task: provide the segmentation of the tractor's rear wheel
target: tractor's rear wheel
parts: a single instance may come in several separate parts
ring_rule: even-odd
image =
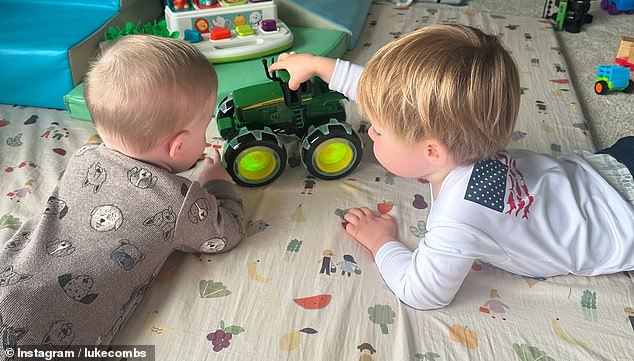
[[[628,79],[628,84],[624,90],[623,88],[623,92],[628,94],[634,92],[634,82],[630,79],[629,81]]]
[[[318,178],[328,180],[339,179],[349,174],[356,169],[361,160],[363,152],[363,144],[361,139],[357,132],[348,124],[332,119],[329,123],[324,124],[309,131],[307,135],[302,141],[300,153],[303,162],[309,172]]]
[[[607,82],[603,81],[600,81],[596,82],[594,87],[595,93],[601,95],[607,93],[608,89],[608,85]]]
[[[250,131],[242,132],[229,142],[224,153],[224,160],[227,170],[235,182],[243,186],[252,187],[259,186],[271,183],[281,175],[286,167],[287,157],[285,148],[274,133],[264,130],[252,130]]]

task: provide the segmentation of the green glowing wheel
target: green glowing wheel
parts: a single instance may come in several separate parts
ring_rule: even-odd
[[[303,139],[300,152],[302,160],[309,172],[321,179],[331,180],[341,178],[352,172],[360,163],[362,156],[363,143],[359,135],[350,125],[331,119],[329,123],[310,128],[306,137]]]
[[[250,187],[264,185],[272,182],[282,174],[286,166],[287,158],[285,147],[271,130],[267,128],[264,130],[250,130],[242,129],[239,134],[226,144],[224,152],[223,161],[229,173],[237,184]]]

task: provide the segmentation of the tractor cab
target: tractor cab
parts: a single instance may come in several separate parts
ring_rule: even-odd
[[[289,88],[288,83],[290,79],[290,74],[285,70],[279,70],[272,73],[268,69],[268,65],[266,59],[262,59],[262,61],[267,78],[274,82],[277,82],[281,88],[284,94],[284,98],[286,105],[290,107],[297,106],[301,106],[302,98],[302,94],[310,94],[310,81],[306,81],[300,84],[300,86],[297,90],[293,90]]]

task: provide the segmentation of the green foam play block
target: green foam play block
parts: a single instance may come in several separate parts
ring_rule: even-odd
[[[294,37],[293,47],[286,51],[294,51],[298,53],[308,53],[333,58],[341,57],[345,53],[347,45],[347,34],[341,31],[303,27],[291,27]],[[218,101],[235,89],[270,81],[265,74],[261,59],[258,58],[239,62],[216,64],[214,66],[218,75],[219,84],[218,95]],[[64,96],[64,103],[71,117],[82,120],[91,120],[83,95],[83,83],[81,83]],[[275,56],[266,57],[270,60]]]

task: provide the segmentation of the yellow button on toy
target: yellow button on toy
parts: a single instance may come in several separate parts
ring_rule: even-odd
[[[254,35],[255,33],[253,29],[252,29],[250,25],[244,24],[246,25],[242,25],[235,27],[235,30],[239,37],[240,36],[247,36]]]

